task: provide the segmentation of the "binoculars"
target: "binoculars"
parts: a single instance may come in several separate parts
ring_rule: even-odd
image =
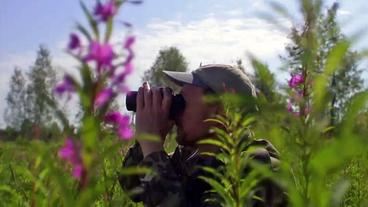
[[[185,101],[182,95],[180,94],[175,94],[177,95],[172,95],[172,102],[169,113],[169,119],[174,120],[185,108]],[[126,96],[126,108],[128,111],[132,111],[136,112],[136,107],[137,91],[129,91]],[[163,92],[162,89],[164,88],[161,88],[161,93],[163,96]]]

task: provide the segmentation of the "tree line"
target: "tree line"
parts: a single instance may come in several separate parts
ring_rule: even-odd
[[[52,94],[52,90],[57,81],[56,72],[52,65],[51,56],[49,51],[46,47],[41,45],[38,50],[35,61],[28,72],[23,72],[22,68],[15,67],[9,83],[9,91],[6,97],[7,106],[4,113],[4,120],[7,126],[6,130],[11,139],[17,136],[28,136],[37,138],[44,137],[50,138],[60,133],[60,129],[55,118],[53,107],[52,107],[56,102],[55,98]]]
[[[38,50],[36,59],[29,72],[25,73],[19,68],[15,68],[9,83],[9,91],[6,98],[7,106],[5,110],[4,117],[8,131],[18,135],[28,135],[31,131],[33,136],[40,136],[42,131],[48,131],[50,136],[62,133],[55,116],[53,107],[57,106],[56,100],[52,92],[57,81],[56,72],[52,65],[50,53],[46,47],[40,46]],[[349,51],[345,56],[341,69],[334,73],[332,77],[329,81],[329,91],[332,98],[326,113],[328,113],[330,118],[329,122],[331,126],[337,126],[341,120],[345,111],[348,99],[358,92],[363,90],[362,70],[359,66],[360,57],[358,51]],[[329,10],[318,18],[317,28],[319,35],[316,40],[321,47],[318,48],[318,60],[314,66],[314,70],[318,73],[322,73],[325,66],[327,57],[333,47],[342,40],[347,40],[347,37],[343,34],[336,20],[336,15],[338,8],[338,4],[334,3]],[[162,74],[162,70],[182,71],[180,72],[188,71],[188,62],[177,47],[167,47],[160,50],[155,60],[150,68],[144,72],[140,80],[149,82],[154,86],[168,86],[178,93],[178,87],[174,85],[165,79]],[[302,70],[301,65],[303,60],[308,52],[303,50],[303,36],[309,25],[293,26],[288,34],[291,41],[285,48],[287,54],[280,57],[284,67],[293,74]],[[287,90],[284,84],[274,82],[270,83],[259,79],[266,74],[259,74],[259,69],[255,74],[251,75],[258,90],[270,100],[288,98],[283,95],[282,89]],[[244,72],[249,73],[242,64],[241,60],[237,60],[235,66]],[[272,97],[272,94],[278,94],[278,97]],[[270,72],[269,76],[276,76]],[[367,120],[363,116],[361,120]],[[45,138],[45,134],[41,135]]]

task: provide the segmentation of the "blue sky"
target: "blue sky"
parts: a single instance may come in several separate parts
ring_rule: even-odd
[[[287,42],[287,32],[281,30],[260,18],[259,13],[271,13],[268,5],[269,1],[264,0],[146,0],[141,6],[125,5],[119,14],[119,20],[131,22],[134,26],[133,32],[138,38],[137,43],[134,48],[138,54],[135,60],[135,72],[128,81],[132,89],[138,87],[141,74],[150,67],[160,48],[170,46],[177,46],[188,60],[190,68],[194,69],[201,63],[225,63],[234,64],[237,59],[243,59],[247,67],[246,53],[251,52],[269,64],[271,69],[275,71],[281,65],[277,55],[282,54],[284,47]],[[3,126],[2,116],[5,105],[5,97],[8,90],[8,81],[15,65],[26,71],[32,65],[39,45],[44,44],[50,49],[54,65],[61,72],[66,71],[73,72],[75,63],[63,52],[69,33],[73,31],[76,20],[85,24],[83,15],[77,0],[64,0],[60,1],[50,0],[1,0],[0,17],[0,126]],[[364,0],[338,1],[341,6],[338,18],[344,33],[352,35],[366,27],[368,22],[368,7]],[[298,10],[298,6],[295,0],[277,1],[283,3],[294,17],[295,22],[301,17],[295,16]],[[356,44],[356,49],[368,48],[368,39],[366,34]],[[118,41],[125,33],[122,26],[118,25],[114,38]],[[291,21],[278,17],[277,21],[286,27],[291,26]],[[90,8],[95,1],[86,1]],[[281,81],[286,78],[285,74],[279,77]],[[335,1],[328,0],[325,7]]]

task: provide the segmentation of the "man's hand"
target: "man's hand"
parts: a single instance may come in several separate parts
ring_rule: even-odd
[[[160,142],[154,141],[140,140],[139,142],[142,149],[143,155],[146,156],[150,153],[163,150],[163,143],[167,134],[173,126],[174,122],[169,119],[169,111],[172,101],[172,95],[171,90],[167,88],[163,89],[162,95],[159,88],[150,88],[149,84],[145,82],[142,87],[139,88],[136,101],[137,105],[136,116],[136,124],[137,134],[147,134],[154,135],[160,137],[161,141]]]

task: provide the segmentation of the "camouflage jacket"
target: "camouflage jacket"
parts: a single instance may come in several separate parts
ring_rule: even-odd
[[[218,206],[218,204],[203,202],[212,195],[208,191],[212,188],[197,176],[206,175],[198,166],[208,166],[216,168],[222,164],[217,159],[208,156],[204,157],[199,155],[197,151],[180,146],[178,146],[173,154],[169,156],[165,151],[155,152],[150,154],[144,158],[138,142],[129,149],[129,150],[123,162],[123,167],[138,166],[144,166],[149,167],[156,173],[151,173],[143,175],[119,176],[119,182],[123,189],[132,193],[131,198],[136,202],[142,202],[147,206],[151,207],[155,206],[166,207],[193,207]],[[281,206],[286,206],[286,201],[285,196],[281,189],[276,185],[268,180],[264,180],[259,185],[262,187],[256,192],[256,196],[261,199],[254,200],[251,205],[256,207]],[[260,146],[264,149],[253,155],[254,159],[271,166],[278,160],[278,153],[270,143],[265,140],[257,140],[250,145]]]

